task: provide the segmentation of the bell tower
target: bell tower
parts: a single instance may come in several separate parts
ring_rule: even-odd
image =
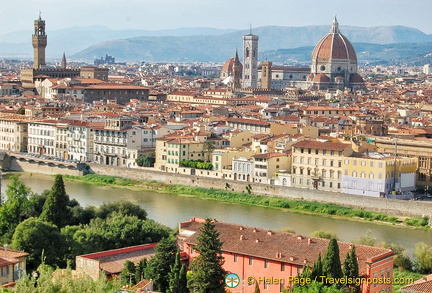
[[[47,36],[45,32],[45,21],[41,19],[41,15],[39,12],[39,17],[38,19],[34,21],[34,33],[32,36],[32,43],[34,50],[34,63],[33,68],[38,69],[42,68],[46,65],[45,58],[45,49],[47,45]]]
[[[256,88],[257,86],[258,72],[257,68],[258,50],[258,41],[259,37],[252,34],[252,29],[250,29],[250,34],[243,36],[243,88]]]

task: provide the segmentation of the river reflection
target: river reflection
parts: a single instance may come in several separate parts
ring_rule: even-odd
[[[66,190],[70,197],[76,199],[82,206],[97,205],[107,202],[125,200],[138,204],[145,208],[150,218],[170,227],[175,227],[179,222],[188,220],[192,217],[210,217],[221,221],[276,230],[280,230],[290,226],[297,234],[308,235],[314,231],[322,229],[336,234],[340,240],[345,241],[355,240],[370,230],[372,235],[381,241],[403,245],[411,254],[416,243],[421,241],[432,245],[432,231],[397,228],[397,227],[366,222],[357,222],[289,212],[277,209],[236,204],[223,203],[218,201],[201,199],[191,197],[165,194],[152,191],[141,191],[110,187],[101,187],[86,183],[65,181]],[[53,183],[53,176],[24,173],[20,175],[21,180],[35,192],[39,193],[46,189],[50,189]],[[9,181],[6,177],[3,181],[3,193]]]

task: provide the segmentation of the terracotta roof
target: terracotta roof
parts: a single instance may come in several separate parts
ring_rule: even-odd
[[[237,253],[245,255],[288,263],[312,266],[318,255],[324,256],[328,245],[329,240],[320,238],[310,237],[289,233],[256,228],[227,223],[216,222],[215,223],[217,231],[220,233],[220,239],[222,243],[222,250],[228,252]],[[373,262],[381,258],[393,257],[394,253],[391,249],[387,249],[361,245],[356,245],[356,253],[358,257],[359,267],[361,274],[366,274],[366,262]],[[341,261],[342,263],[347,253],[351,248],[351,244],[338,241]],[[181,229],[189,231],[198,231],[201,223],[193,221],[186,224],[183,223]],[[198,232],[193,234],[184,241],[194,246],[197,242]]]
[[[400,291],[404,293],[428,293],[432,292],[432,274],[426,276],[421,279],[420,279],[409,285],[403,286],[405,287],[400,288]]]
[[[341,34],[338,29],[336,29],[329,33],[320,40],[314,49],[312,56],[312,60],[322,60],[341,59],[357,61],[356,53],[352,45],[346,37]]]
[[[153,243],[151,244],[146,244],[135,246],[117,249],[101,252],[78,256],[80,257],[98,260],[100,269],[104,270],[108,274],[115,274],[121,272],[124,266],[124,261],[129,260],[136,264],[144,258],[149,258],[154,255],[155,251],[154,249],[157,243]]]
[[[339,143],[333,142],[325,142],[315,141],[303,140],[305,141],[301,141],[294,144],[293,147],[302,148],[318,149],[325,150],[329,150],[342,151],[350,147],[350,144]]]

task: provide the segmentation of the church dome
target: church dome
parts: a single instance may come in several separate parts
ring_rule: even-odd
[[[225,72],[231,72],[232,70],[232,69],[234,62],[234,58],[231,58],[227,60],[224,64],[222,68],[222,71]]]
[[[312,54],[312,60],[330,60],[334,59],[345,60],[357,61],[356,53],[352,45],[346,37],[341,34],[338,27],[338,23],[336,18],[336,16],[332,26],[332,30],[317,43]]]

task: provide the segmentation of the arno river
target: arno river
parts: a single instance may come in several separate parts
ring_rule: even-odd
[[[411,254],[416,242],[423,242],[432,245],[432,231],[410,229],[364,222],[357,222],[289,212],[271,208],[225,203],[215,201],[182,196],[159,193],[151,191],[141,191],[110,187],[102,187],[86,183],[79,182],[65,181],[66,190],[70,197],[76,199],[84,207],[90,205],[99,205],[106,202],[125,200],[138,204],[146,210],[150,218],[170,227],[175,227],[179,222],[186,221],[192,217],[210,217],[221,221],[269,229],[280,230],[287,227],[292,228],[297,234],[308,235],[314,231],[322,229],[336,234],[341,241],[352,241],[363,235],[370,229],[371,234],[379,240],[404,246]],[[50,189],[54,181],[53,177],[47,175],[29,174],[25,173],[20,175],[20,179],[35,192],[39,193],[46,189]],[[2,189],[3,195],[9,180],[3,178]]]

